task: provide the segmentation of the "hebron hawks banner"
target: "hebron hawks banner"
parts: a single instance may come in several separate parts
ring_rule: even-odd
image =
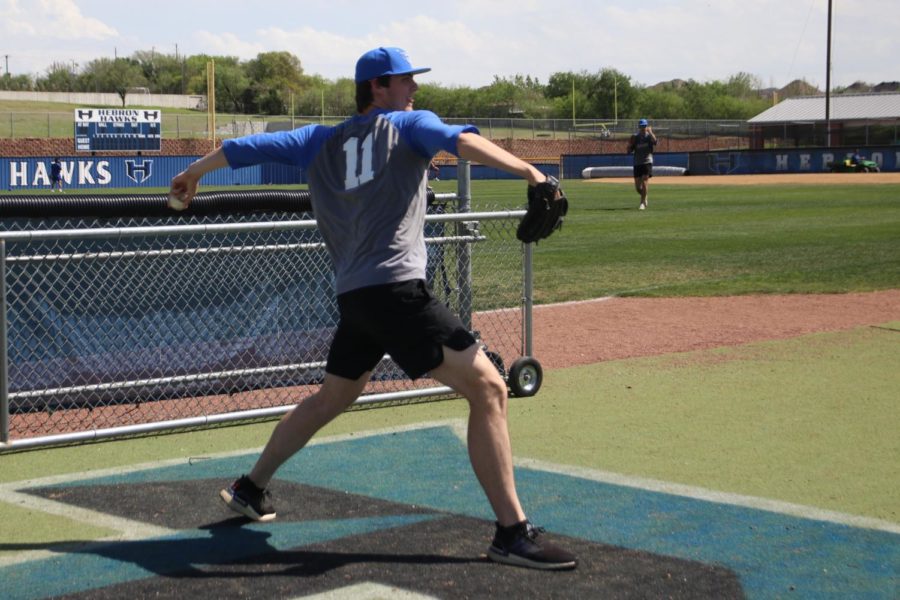
[[[165,188],[169,186],[172,178],[199,157],[193,156],[157,156],[95,157],[60,157],[63,188]],[[50,167],[53,157],[41,158],[0,158],[0,190],[15,192],[31,190],[50,189]],[[251,185],[304,183],[303,174],[299,168],[272,164],[235,170],[223,169],[207,175],[204,179],[204,185]]]

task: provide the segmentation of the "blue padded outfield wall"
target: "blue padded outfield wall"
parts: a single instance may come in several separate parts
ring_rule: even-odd
[[[828,162],[841,160],[852,152],[846,149],[822,149],[755,150],[683,153],[655,153],[655,165],[687,168],[691,175],[765,174],[779,173],[826,172]],[[144,156],[89,157],[79,156],[62,157],[64,187],[84,189],[111,188],[166,188],[173,177],[199,157],[189,156]],[[267,164],[237,170],[223,169],[210,174],[203,180],[205,185],[257,185],[306,183],[302,169],[285,165]],[[15,192],[50,188],[49,167],[52,157],[42,158],[0,158],[0,190]],[[631,156],[623,154],[567,155],[562,158],[562,169],[555,162],[535,165],[547,174],[568,179],[579,178],[584,167],[631,166]],[[860,149],[862,155],[875,161],[883,171],[900,171],[900,147],[885,146]],[[505,179],[514,177],[504,172],[480,165],[472,165],[471,179]],[[440,179],[456,179],[456,165],[447,165],[440,168]]]
[[[718,175],[800,173],[821,173],[829,171],[828,164],[833,161],[841,160],[853,153],[851,149],[837,149],[809,148],[805,149],[766,150],[730,150],[718,152],[671,153],[654,153],[654,165],[687,168],[690,175]],[[569,155],[563,157],[563,174],[566,179],[580,178],[583,169],[589,167],[616,166],[632,166],[630,155],[616,154],[612,155]],[[883,171],[900,171],[900,148],[893,146],[860,148],[861,155],[876,162]]]

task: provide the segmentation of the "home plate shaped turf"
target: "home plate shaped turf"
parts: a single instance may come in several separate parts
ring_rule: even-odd
[[[0,540],[0,550],[44,551],[35,558],[0,566],[4,598],[39,598],[64,595],[68,598],[175,597],[333,598],[586,597],[668,597],[715,598],[799,596],[810,597],[891,597],[897,590],[900,536],[895,532],[864,528],[614,484],[533,468],[517,468],[519,491],[529,516],[558,542],[578,554],[577,570],[547,573],[493,564],[484,555],[493,533],[492,515],[469,465],[464,444],[450,426],[435,426],[311,445],[286,464],[270,486],[279,518],[269,524],[254,523],[233,514],[218,499],[218,490],[250,468],[257,454],[184,461],[179,464],[19,489],[25,496],[116,517],[116,523],[136,525],[135,530],[155,532],[149,538],[123,532],[123,540],[91,541],[54,548]]]

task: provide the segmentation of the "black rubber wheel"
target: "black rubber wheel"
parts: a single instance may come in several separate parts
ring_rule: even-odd
[[[529,397],[535,395],[541,387],[543,376],[541,365],[537,360],[531,357],[521,357],[511,365],[507,381],[511,394],[516,397]]]

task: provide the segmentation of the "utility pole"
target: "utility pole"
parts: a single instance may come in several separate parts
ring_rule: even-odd
[[[832,19],[832,0],[828,0],[827,23],[827,45],[826,68],[826,84],[825,107],[826,146],[831,148],[831,129],[830,106],[831,75]]]
[[[8,63],[9,55],[7,54],[8,55],[4,55],[5,61],[5,74],[8,78],[9,76],[9,68]]]

